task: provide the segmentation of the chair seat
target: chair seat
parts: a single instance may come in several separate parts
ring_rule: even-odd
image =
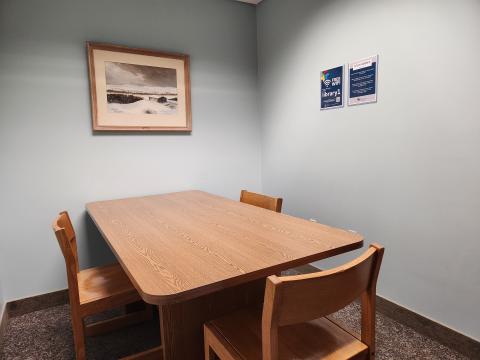
[[[368,351],[368,347],[337,324],[326,318],[321,318],[316,320],[304,323],[286,326],[279,328],[279,359],[283,360],[300,359],[359,359],[366,358]],[[210,322],[206,326],[206,331],[210,332],[234,359],[262,360],[261,317],[261,309],[246,309]]]
[[[120,306],[141,300],[140,296],[127,276],[119,264],[91,268],[78,272],[78,282],[80,305],[83,315],[97,312],[106,309],[110,309],[116,306]]]

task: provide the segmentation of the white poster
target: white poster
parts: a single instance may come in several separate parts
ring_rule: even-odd
[[[349,82],[348,105],[354,105],[370,103],[377,101],[377,75],[378,55],[370,57],[353,62],[349,64]]]

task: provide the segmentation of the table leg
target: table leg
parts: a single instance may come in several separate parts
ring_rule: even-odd
[[[265,279],[261,279],[246,284],[223,290],[181,303],[160,306],[159,310],[161,314],[161,326],[162,342],[165,360],[196,360],[203,359],[203,324],[207,321],[223,316],[242,308],[256,304],[261,304],[263,300],[265,284]]]

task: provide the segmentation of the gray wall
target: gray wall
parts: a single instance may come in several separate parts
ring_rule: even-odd
[[[70,211],[78,232],[79,256],[83,267],[111,261],[112,255],[85,214],[84,205],[90,201],[197,188],[237,199],[241,188],[260,189],[260,136],[256,97],[256,22],[255,7],[228,0],[102,0],[65,1],[0,0],[0,200],[0,240],[1,272],[5,298],[11,300],[66,287],[64,262],[50,226],[58,211],[65,209]],[[193,108],[193,131],[191,135],[131,134],[92,134],[85,45],[86,40],[101,41],[191,54],[191,73]]]
[[[4,300],[2,284],[2,280],[0,277],[0,321],[1,321],[4,309],[5,300]]]
[[[480,296],[480,109],[478,105],[478,91],[480,80],[480,2],[474,0],[440,1],[266,0],[258,8],[259,87],[262,123],[262,179],[264,192],[283,195],[286,212],[308,218],[317,218],[320,222],[358,231],[366,236],[366,243],[379,242],[385,245],[386,253],[379,286],[380,295],[480,340],[480,314],[478,307]],[[379,53],[379,103],[319,112],[320,71],[324,67],[332,66]]]

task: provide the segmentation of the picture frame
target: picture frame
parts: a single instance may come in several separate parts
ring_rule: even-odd
[[[378,87],[378,54],[348,63],[349,82],[348,105],[351,106],[373,103],[377,103]]]
[[[91,42],[87,42],[93,130],[98,131],[140,131],[173,132],[190,132],[192,128],[191,93],[190,82],[190,63],[188,55],[108,44]]]

